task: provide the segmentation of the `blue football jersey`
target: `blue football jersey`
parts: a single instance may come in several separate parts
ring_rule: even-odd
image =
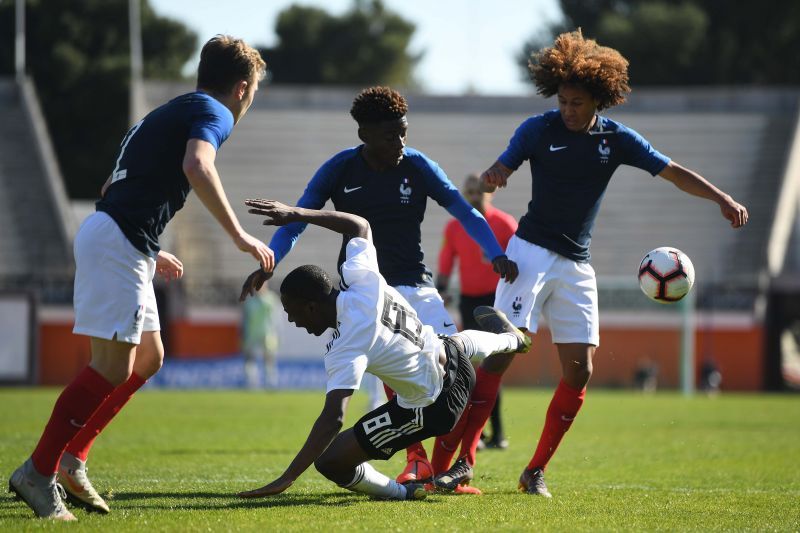
[[[395,167],[379,172],[371,169],[361,155],[361,146],[342,151],[324,163],[309,183],[297,206],[320,210],[330,198],[336,210],[356,214],[366,219],[371,225],[380,272],[390,285],[432,286],[432,275],[423,263],[424,256],[421,240],[421,228],[429,196],[459,219],[464,220],[489,257],[493,258],[503,253],[484,218],[467,204],[457,189],[438,165],[420,152],[411,148],[405,148],[403,160]],[[304,224],[295,223],[280,228],[269,243],[279,261],[287,254],[305,228]],[[341,253],[340,264],[344,257]]]
[[[530,163],[532,178],[532,196],[527,212],[520,220],[516,236],[578,262],[589,262],[591,234],[599,208],[612,174],[621,165],[631,165],[657,176],[671,160],[657,151],[637,132],[616,121],[599,115],[591,131],[579,133],[567,130],[557,109],[546,113],[529,118],[518,127],[505,151],[498,159],[504,165],[515,170],[527,159]]]
[[[171,218],[183,206],[192,187],[181,169],[188,139],[200,139],[211,143],[217,150],[228,137],[234,126],[233,114],[215,98],[201,92],[195,92],[179,96],[154,110],[130,128],[122,141],[109,186],[104,196],[96,205],[96,210],[105,212],[112,217],[133,246],[146,255],[155,257],[160,249],[158,238]]]

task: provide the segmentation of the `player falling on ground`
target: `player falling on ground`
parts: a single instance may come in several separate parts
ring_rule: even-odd
[[[290,322],[318,337],[331,327],[334,331],[324,361],[328,378],[325,404],[303,446],[284,473],[274,481],[256,490],[240,493],[241,497],[260,497],[282,493],[313,464],[322,475],[346,489],[385,499],[422,499],[426,494],[422,483],[401,484],[376,471],[367,461],[375,459],[385,460],[408,445],[452,430],[467,404],[476,378],[470,360],[492,359],[493,354],[528,351],[531,340],[491,307],[477,309],[477,320],[486,331],[468,330],[448,336],[438,336],[431,326],[422,323],[413,309],[399,291],[389,285],[380,272],[376,249],[372,242],[370,226],[364,218],[344,212],[314,210],[288,206],[270,200],[249,200],[250,212],[267,216],[266,224],[282,226],[293,223],[314,224],[342,234],[345,238],[345,260],[340,267],[340,290],[336,290],[326,272],[313,265],[301,266],[287,275],[280,288],[282,303]],[[396,393],[387,403],[365,415],[351,428],[340,433],[350,397],[358,389],[365,371],[373,374],[391,386]]]
[[[428,198],[435,200],[462,224],[469,236],[478,243],[497,273],[508,282],[513,282],[517,275],[516,265],[508,260],[483,216],[467,203],[439,166],[417,150],[406,146],[408,127],[406,100],[400,93],[387,87],[371,87],[360,92],[354,100],[350,113],[358,125],[358,135],[363,144],[338,153],[319,168],[296,205],[320,210],[330,198],[336,210],[355,214],[364,217],[371,224],[381,274],[411,305],[423,323],[432,326],[436,333],[451,334],[457,331],[452,320],[432,282],[432,275],[423,262],[421,229]],[[421,443],[415,443],[407,449],[407,467],[396,479],[401,482],[427,480],[434,474]],[[279,229],[270,242],[278,263],[289,252],[305,228],[305,224],[295,223]],[[259,270],[253,273],[244,284],[242,299],[269,275]],[[476,394],[482,390],[479,378]],[[339,260],[344,258],[344,246]]]
[[[490,187],[504,187],[510,175],[526,160],[530,161],[532,177],[532,199],[507,250],[508,257],[519,264],[520,276],[514,285],[499,283],[495,306],[506,313],[515,326],[536,333],[540,314],[547,318],[562,367],[562,377],[547,411],[544,428],[535,453],[520,477],[520,488],[529,493],[551,496],[544,482],[543,472],[584,401],[586,387],[592,372],[592,359],[599,341],[597,294],[595,274],[589,263],[591,231],[607,184],[618,165],[630,165],[666,179],[687,193],[710,200],[719,205],[722,215],[735,229],[744,226],[748,217],[747,209],[695,172],[684,167],[658,152],[636,132],[620,123],[601,116],[598,112],[624,102],[629,89],[626,59],[613,49],[600,46],[593,40],[585,39],[579,31],[558,35],[553,46],[532,55],[530,70],[539,93],[547,97],[557,95],[559,108],[527,119],[516,130],[506,150],[481,178]],[[509,354],[486,362],[485,369],[502,375],[514,357]]]
[[[91,361],[61,393],[33,455],[10,476],[9,487],[41,517],[63,520],[76,519],[64,506],[56,481],[56,474],[72,502],[106,514],[110,509],[90,483],[86,473],[86,460],[94,439],[134,394],[161,366],[164,354],[152,281],[156,271],[168,280],[182,277],[182,262],[159,248],[158,237],[193,189],[241,251],[249,253],[268,271],[275,265],[272,250],[243,230],[228,202],[214,163],[217,151],[247,111],[266,69],[258,52],[240,40],[218,35],[203,46],[198,72],[197,91],[177,97],[148,114],[128,131],[123,139],[113,172],[103,186],[97,210],[83,222],[75,238],[75,334],[91,336]]]

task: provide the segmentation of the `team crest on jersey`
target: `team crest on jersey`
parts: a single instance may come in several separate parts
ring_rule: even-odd
[[[610,154],[611,152],[611,148],[608,144],[607,139],[602,139],[598,145],[598,151],[600,155],[600,163],[608,163]]]
[[[400,204],[409,204],[411,196],[412,190],[409,179],[407,178],[403,178],[400,185],[399,189],[400,193]]]
[[[516,296],[512,304],[513,313],[512,313],[514,317],[519,317],[522,307],[522,297],[520,296]]]

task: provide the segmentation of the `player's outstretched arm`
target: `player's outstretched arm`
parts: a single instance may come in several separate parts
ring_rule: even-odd
[[[183,164],[183,170],[188,180],[198,197],[204,205],[226,231],[240,250],[251,254],[259,263],[264,270],[268,272],[274,270],[274,255],[272,251],[267,245],[245,232],[241,226],[227,199],[214,163],[216,155],[216,151],[212,143],[199,139],[190,139],[187,143]]]
[[[328,447],[342,428],[347,406],[354,391],[350,389],[337,389],[329,392],[326,396],[325,406],[313,426],[304,445],[284,473],[277,479],[260,488],[249,491],[241,492],[237,495],[243,498],[252,498],[263,497],[278,494],[288,489],[299,476],[307,470]]]
[[[249,199],[244,202],[251,208],[250,213],[268,217],[262,224],[267,225],[282,226],[295,222],[307,223],[323,227],[351,238],[356,237],[364,238],[371,241],[371,230],[368,222],[362,217],[352,214],[343,212],[301,208],[302,207],[292,207],[273,200],[257,199]]]
[[[671,182],[681,190],[690,194],[713,201],[719,205],[723,217],[730,221],[732,228],[739,228],[746,224],[749,216],[746,207],[738,203],[729,195],[723,192],[697,173],[672,161],[658,175]]]

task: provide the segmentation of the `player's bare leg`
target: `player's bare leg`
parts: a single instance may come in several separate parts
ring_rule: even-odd
[[[135,349],[131,375],[125,382],[119,385],[95,412],[78,434],[70,441],[60,461],[58,473],[58,480],[64,487],[68,501],[87,509],[105,514],[109,512],[109,507],[96,490],[89,479],[86,464],[90,450],[98,436],[141,386],[160,369],[163,363],[164,351],[159,331],[142,332],[141,342]]]
[[[398,500],[412,499],[416,500],[425,498],[426,493],[422,484],[418,483],[401,484],[380,473],[367,462],[371,459],[366,453],[356,439],[354,432],[351,428],[339,434],[327,449],[315,462],[316,469],[324,476],[342,487],[352,491],[366,494],[376,498]]]
[[[580,343],[557,344],[559,357],[562,367],[562,377],[547,411],[545,424],[535,452],[529,464],[520,477],[520,489],[528,493],[551,497],[544,481],[544,471],[581,407],[584,401],[586,386],[592,374],[592,360],[596,346]]]

